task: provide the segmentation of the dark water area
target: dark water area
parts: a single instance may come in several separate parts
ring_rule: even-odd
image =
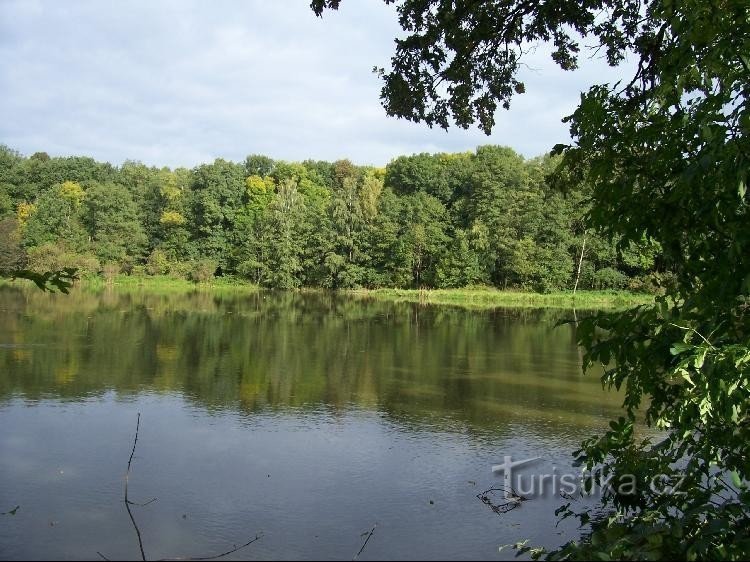
[[[225,559],[353,559],[373,525],[378,525],[359,558],[508,559],[514,553],[497,547],[523,539],[553,547],[576,535],[575,525],[555,525],[554,509],[565,501],[551,492],[535,498],[499,517],[475,496],[503,479],[490,469],[509,455],[515,460],[539,456],[534,471],[570,470],[571,450],[619,412],[620,398],[603,390],[596,376],[583,376],[572,325],[554,326],[573,313],[559,310],[499,309],[478,311],[404,303],[387,303],[326,294],[268,293],[237,295],[204,292],[170,295],[77,291],[67,296],[0,286],[0,513],[20,506],[14,515],[0,515],[0,559],[99,559],[98,550],[112,560],[139,558],[138,542],[123,501],[124,476],[139,413],[143,416],[129,481],[132,502],[158,501],[133,509],[148,559],[219,554],[262,533],[262,539]]]

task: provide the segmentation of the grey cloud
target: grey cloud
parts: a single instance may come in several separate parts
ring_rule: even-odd
[[[344,1],[341,11],[315,19],[306,1],[172,1],[127,3],[91,1],[45,2],[6,0],[0,4],[0,141],[27,154],[41,149],[57,155],[84,154],[116,163],[132,158],[153,165],[191,166],[218,157],[239,160],[251,152],[289,160],[350,158],[356,162],[382,165],[399,154],[428,151],[465,151],[487,143],[508,144],[528,156],[544,153],[556,143],[568,141],[567,128],[559,120],[574,109],[582,89],[595,82],[619,76],[600,61],[589,63],[578,73],[564,73],[552,65],[544,48],[531,56],[528,63],[538,71],[525,71],[528,93],[516,99],[510,112],[498,111],[496,131],[489,138],[476,129],[443,131],[386,117],[379,103],[380,83],[369,69],[388,64],[398,28],[393,8],[378,0]]]

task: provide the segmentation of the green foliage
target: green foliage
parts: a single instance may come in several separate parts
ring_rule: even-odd
[[[244,167],[218,158],[214,163],[200,166],[193,171],[192,195],[193,235],[200,255],[218,260],[220,266],[224,267],[228,266],[232,240],[234,236],[239,216],[247,199]]]
[[[628,280],[625,274],[611,267],[607,267],[597,271],[593,275],[593,280],[592,284],[595,289],[621,289],[626,287]]]
[[[114,279],[120,272],[120,267],[117,263],[105,263],[102,269],[102,274],[104,278],[107,283],[111,283]]]
[[[641,458],[640,469],[646,479],[660,473],[673,480],[682,477],[684,494],[659,496],[646,493],[638,506],[629,505],[617,497],[607,498],[607,504],[626,516],[599,523],[581,552],[607,552],[611,557],[745,558],[750,548],[747,480],[750,476],[747,421],[750,392],[750,322],[747,311],[750,278],[748,204],[745,188],[748,163],[748,62],[744,54],[750,44],[750,25],[745,4],[730,2],[720,3],[650,3],[647,12],[647,30],[634,36],[643,62],[634,82],[621,91],[595,86],[585,96],[570,122],[578,144],[566,151],[564,164],[591,184],[596,205],[591,210],[592,223],[605,232],[619,236],[624,251],[645,240],[657,246],[676,276],[656,305],[619,315],[603,315],[584,324],[580,338],[588,350],[587,361],[610,365],[603,378],[606,385],[624,388],[626,413],[631,420],[642,407],[647,422],[664,430],[666,437],[657,449],[648,443],[636,443],[625,424],[614,427],[611,435],[585,443],[580,456],[588,465],[603,464],[605,474],[631,469],[626,460],[635,454]],[[568,546],[566,552],[578,553],[577,547]]]
[[[291,179],[286,179],[280,184],[277,196],[269,208],[269,220],[270,231],[266,270],[262,282],[273,287],[284,289],[291,289],[300,286],[301,282],[300,274],[302,269],[301,260],[301,249],[298,236],[304,209],[304,202],[295,181]]]
[[[552,59],[564,70],[576,68],[581,41],[593,42],[613,66],[632,56],[638,64],[632,80],[593,86],[583,94],[578,109],[568,118],[574,145],[555,147],[563,159],[553,181],[569,192],[586,185],[586,220],[573,222],[570,241],[544,225],[564,218],[547,213],[521,174],[487,173],[486,165],[475,172],[478,193],[468,207],[487,232],[495,276],[521,283],[545,281],[565,271],[562,263],[540,276],[538,263],[564,246],[582,249],[587,230],[605,241],[590,241],[593,260],[587,276],[596,284],[623,285],[623,273],[656,279],[665,293],[654,304],[619,313],[603,313],[580,322],[578,336],[586,351],[586,365],[604,367],[604,385],[624,390],[626,417],[612,424],[609,433],[584,443],[577,459],[590,469],[598,468],[589,484],[632,473],[640,485],[637,496],[616,493],[603,496],[604,516],[594,521],[588,512],[580,514],[582,524],[593,524],[584,540],[547,554],[551,559],[746,559],[750,550],[749,442],[750,366],[750,226],[747,187],[750,158],[750,17],[748,2],[729,0],[559,2],[402,0],[395,2],[405,35],[397,40],[390,71],[381,70],[383,103],[388,114],[447,128],[451,120],[463,128],[475,122],[488,134],[494,124],[495,109],[526,89],[516,76],[524,52],[539,41],[553,42]],[[633,423],[639,416],[663,431],[666,438],[658,445],[634,440]],[[656,478],[672,484],[683,478],[683,493],[657,493],[642,484]],[[320,16],[325,8],[338,8],[340,0],[313,0],[310,6]],[[540,557],[544,552],[519,542],[517,551]],[[515,224],[514,216],[529,218],[529,223]]]
[[[128,190],[120,185],[112,183],[106,184],[94,183],[87,189],[84,204],[84,215],[83,220],[92,242],[94,254],[102,261],[112,261],[119,262],[124,261],[127,256],[140,257],[146,243],[146,238],[141,224],[138,220],[137,207]]]
[[[14,210],[14,206],[13,199],[11,195],[12,186],[5,184],[0,184],[0,218],[6,217],[13,214]]]
[[[164,275],[168,273],[170,269],[170,264],[166,253],[162,250],[157,248],[152,251],[147,260],[146,265],[146,270],[149,275]]]
[[[41,291],[51,292],[58,291],[67,294],[75,281],[78,279],[77,271],[73,268],[65,268],[61,270],[40,273],[28,270],[19,270],[13,272],[13,279],[24,279],[32,281]]]
[[[273,159],[263,155],[248,155],[244,163],[246,176],[254,176],[265,177],[271,175],[275,167],[275,163]]]
[[[216,260],[206,259],[202,259],[192,264],[189,275],[190,279],[191,280],[197,283],[205,283],[211,281],[213,278],[218,266],[218,262]]]
[[[75,197],[66,196],[63,185],[59,184],[42,193],[37,199],[33,206],[28,208],[28,214],[24,215],[23,211],[19,210],[19,214],[25,219],[23,223],[23,239],[26,247],[34,247],[49,243],[63,242],[69,247],[77,251],[83,251],[87,243],[87,233],[81,221],[82,216],[81,203],[82,195]]]
[[[128,160],[118,170],[77,158],[63,165],[49,157],[26,158],[11,151],[0,152],[0,188],[7,195],[6,216],[14,217],[21,254],[33,256],[33,270],[40,272],[56,265],[78,267],[85,276],[96,272],[101,264],[115,263],[124,273],[140,272],[188,279],[193,263],[205,259],[217,261],[217,275],[234,275],[270,288],[325,287],[338,289],[362,287],[459,287],[475,283],[487,283],[502,287],[553,291],[572,287],[573,264],[585,235],[587,243],[580,288],[623,286],[618,271],[641,289],[659,289],[649,276],[664,266],[658,245],[643,241],[618,250],[615,243],[584,229],[590,188],[575,184],[564,196],[549,187],[547,177],[560,159],[544,158],[526,160],[506,147],[482,146],[473,153],[412,155],[397,158],[384,169],[356,165],[347,160],[284,162],[253,154],[242,165],[220,160],[189,170],[150,167]],[[48,166],[74,170],[75,181],[62,176],[61,181],[46,188]],[[607,279],[594,277],[595,271],[613,269]],[[24,184],[32,176],[42,183]],[[30,177],[29,166],[39,172]]]
[[[449,205],[459,198],[465,195],[465,188],[467,184],[467,175],[471,168],[470,164],[473,155],[469,153],[457,154],[438,154],[434,155],[424,153],[410,156],[399,156],[388,165],[385,180],[388,185],[398,194],[410,194],[422,191],[437,198],[444,204]]]
[[[95,275],[99,272],[100,266],[99,260],[94,256],[77,252],[71,248],[63,241],[56,241],[42,244],[28,249],[26,267],[31,271],[38,274],[49,272],[56,272],[67,268],[76,270],[83,275]]]
[[[458,230],[454,235],[452,243],[437,265],[435,274],[436,278],[436,286],[450,288],[465,287],[482,283],[486,281],[480,262],[480,253],[473,245],[468,233]]]
[[[334,288],[350,288],[360,285],[362,274],[362,270],[359,264],[361,260],[361,248],[365,226],[364,212],[354,173],[344,176],[340,187],[334,190],[329,206],[328,224],[331,235],[329,239],[328,249],[323,261],[324,276],[322,282],[323,286]]]
[[[27,260],[26,253],[21,243],[21,235],[18,222],[14,217],[10,216],[0,220],[0,274],[7,274],[13,271],[22,269],[25,265]]]

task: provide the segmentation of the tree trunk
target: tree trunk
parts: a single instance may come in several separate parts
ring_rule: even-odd
[[[586,238],[586,234],[584,230],[582,246],[577,271],[573,293],[573,297],[576,293],[581,271],[583,258],[585,250]]]

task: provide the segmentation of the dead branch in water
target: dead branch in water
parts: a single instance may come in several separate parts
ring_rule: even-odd
[[[156,499],[159,499],[155,497],[143,503],[140,503],[129,501],[126,503],[139,507],[144,507],[158,500]]]
[[[506,513],[520,506],[521,502],[525,501],[529,498],[520,495],[512,488],[501,487],[493,487],[475,496],[489,507],[495,513],[499,515]],[[504,501],[495,503],[492,498],[494,492],[502,492],[504,495]]]
[[[125,477],[124,496],[126,508],[137,535],[142,560],[145,562],[146,558],[143,546],[142,537],[133,515],[130,507],[131,503],[128,497],[128,485],[131,466],[137,443],[139,433],[140,415],[140,411],[137,415],[137,425],[132,450],[128,463]]]
[[[129,500],[128,491],[129,476],[138,440],[141,414],[137,413],[137,419],[136,430],[134,438],[133,445],[128,462],[125,476],[124,497],[124,502],[129,516],[137,535],[141,557],[144,562],[147,560],[144,549],[140,530],[136,522],[130,507],[131,505],[141,507],[147,506],[158,499],[154,498],[144,503],[137,503]],[[165,558],[159,560],[161,561],[201,561],[216,560],[234,553],[246,547],[260,539],[262,536],[262,532],[241,546],[235,546],[231,549],[220,554],[201,557],[185,557]],[[105,561],[111,560],[97,550],[97,554]]]
[[[258,540],[262,537],[262,532],[246,543],[240,546],[236,546],[230,550],[221,554],[203,557],[186,557],[166,558],[160,559],[160,562],[175,561],[203,561],[214,560],[228,555],[238,551],[248,546]]]
[[[352,560],[357,560],[359,555],[362,553],[366,546],[368,542],[372,536],[377,525],[377,523],[376,523],[369,532],[362,546],[355,556],[354,556]]]

